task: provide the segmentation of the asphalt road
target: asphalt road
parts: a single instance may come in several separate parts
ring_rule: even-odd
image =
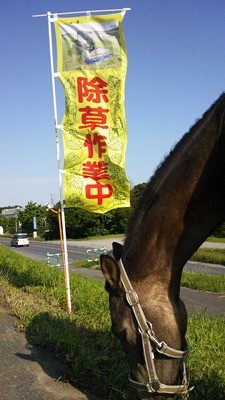
[[[46,262],[47,253],[54,254],[61,253],[61,249],[59,241],[50,242],[30,240],[30,244],[29,247],[12,247],[10,238],[0,238],[0,243],[8,247],[13,251],[17,252],[23,255],[31,258],[37,260]],[[69,262],[76,260],[81,260],[85,259],[86,255],[86,251],[88,248],[83,247],[81,243],[81,245],[72,244],[74,245],[68,245],[68,252]]]
[[[112,241],[115,239],[106,238],[101,239],[76,241],[68,241],[67,248],[68,246],[68,258],[70,269],[73,261],[83,260],[87,257],[94,259],[96,252],[100,252],[104,249],[109,250],[112,248]],[[30,240],[30,247],[23,247],[15,248],[10,245],[11,239],[0,237],[0,242],[15,251],[23,255],[33,259],[45,262],[46,260],[47,253],[53,254],[57,254],[61,253],[60,243],[57,241],[40,241]],[[194,262],[190,260],[183,269],[195,272],[214,274],[214,275],[221,274],[225,274],[225,266],[212,264]],[[200,247],[211,248],[225,248],[225,244],[206,242]],[[53,263],[57,261],[57,257],[50,257],[50,263]],[[123,239],[121,238],[116,238],[116,241],[122,243]]]
[[[61,253],[61,247],[59,241],[46,241],[30,240],[30,244],[29,247],[11,247],[11,238],[4,238],[0,236],[0,243],[11,249],[11,250],[33,259],[45,262],[47,254],[57,254]],[[104,240],[99,240],[97,241],[90,241],[90,243],[87,241],[68,241],[67,247],[68,253],[68,260],[70,265],[74,261],[84,260],[87,255],[87,251],[92,251],[89,253],[89,257],[94,257],[95,253],[94,249],[101,251],[110,248],[109,244],[104,245]],[[50,257],[51,262],[53,263],[56,261],[56,257]],[[110,243],[113,241],[111,239]]]

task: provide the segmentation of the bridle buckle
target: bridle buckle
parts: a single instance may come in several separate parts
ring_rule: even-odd
[[[126,299],[129,305],[130,306],[132,307],[138,304],[139,303],[139,299],[137,294],[135,290],[134,289],[130,289],[130,290],[126,292]]]

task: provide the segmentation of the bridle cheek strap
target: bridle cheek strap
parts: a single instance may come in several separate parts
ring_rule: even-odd
[[[147,321],[139,301],[138,295],[133,288],[125,270],[122,259],[117,262],[120,267],[121,281],[126,293],[126,298],[128,303],[132,309],[138,325],[141,336],[144,356],[148,378],[148,382],[142,383],[135,381],[129,376],[129,380],[131,385],[140,391],[144,391],[146,397],[146,391],[149,393],[155,393],[174,394],[187,392],[187,381],[185,361],[185,357],[188,351],[187,349],[184,351],[177,350],[170,347],[164,342],[158,342],[155,336],[151,323]],[[177,359],[183,359],[183,381],[181,385],[164,385],[159,380],[156,372],[154,360],[154,354],[152,344],[153,344],[158,353]]]

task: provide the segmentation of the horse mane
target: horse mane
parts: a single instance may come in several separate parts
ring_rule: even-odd
[[[190,129],[171,150],[170,152],[159,165],[156,169],[155,172],[148,182],[146,187],[142,195],[137,204],[135,209],[130,218],[128,222],[126,230],[126,234],[125,245],[128,246],[131,239],[135,237],[135,233],[138,229],[145,216],[157,198],[159,191],[170,172],[175,163],[178,156],[181,155],[192,138],[192,134],[197,131],[201,125],[210,115],[212,112],[212,116],[219,104],[225,100],[225,93],[223,92],[219,97],[201,117],[195,123]]]

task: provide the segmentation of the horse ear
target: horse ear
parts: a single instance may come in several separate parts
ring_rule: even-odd
[[[123,246],[119,243],[115,242],[112,243],[113,250],[113,254],[116,260],[120,260],[118,259],[122,258],[122,250]]]
[[[111,288],[115,289],[118,287],[120,279],[120,272],[119,267],[116,261],[111,256],[103,254],[101,254],[100,257],[101,268],[106,280],[110,286]]]

